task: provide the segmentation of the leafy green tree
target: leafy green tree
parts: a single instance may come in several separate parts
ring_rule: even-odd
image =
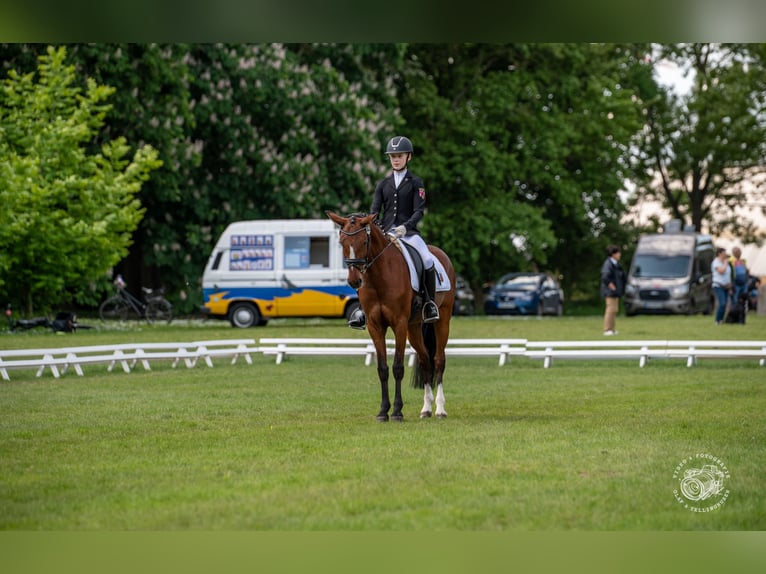
[[[145,142],[157,151],[162,164],[143,185],[137,196],[145,210],[145,216],[134,233],[128,256],[119,263],[117,268],[133,286],[165,287],[177,307],[182,307],[179,295],[183,294],[189,276],[195,276],[197,272],[187,255],[184,238],[163,233],[168,216],[179,212],[189,199],[193,171],[200,164],[200,153],[191,138],[195,122],[194,111],[190,103],[190,74],[187,62],[189,47],[185,44],[75,44],[68,47],[69,59],[81,73],[116,89],[110,100],[112,109],[100,131],[95,143],[118,136],[124,137],[129,142]]]
[[[633,91],[623,81],[633,59],[618,46],[577,44],[447,45],[410,45],[408,50],[411,64],[400,85],[403,114],[416,147],[416,165],[429,190],[429,215],[423,223],[427,238],[447,250],[459,270],[477,287],[506,271],[544,269],[560,273],[567,291],[579,280],[590,280],[605,245],[623,235],[619,221],[624,208],[619,193],[624,185],[630,142],[642,124]]]
[[[183,257],[190,284],[198,282],[214,241],[226,225],[236,220],[278,218],[324,218],[324,210],[355,211],[368,208],[373,182],[379,176],[383,142],[389,133],[388,127],[396,118],[392,82],[378,81],[383,72],[373,67],[397,55],[389,47],[290,45],[273,44],[233,45],[204,44],[191,46],[185,57],[191,78],[189,104],[195,119],[189,138],[201,161],[190,173],[180,201],[171,208],[147,212],[146,225],[159,248],[152,251],[151,260],[163,269],[181,269],[179,258]]]
[[[117,269],[125,274],[131,284],[163,284],[181,312],[198,307],[200,294],[197,284],[213,243],[226,224],[238,219],[258,218],[323,217],[326,208],[347,212],[367,208],[374,180],[381,175],[383,143],[399,120],[393,78],[401,65],[404,48],[400,45],[233,44],[163,45],[147,44],[68,44],[68,59],[81,74],[116,88],[110,102],[113,107],[94,143],[120,135],[130,142],[146,142],[158,151],[163,164],[142,187],[138,196],[147,213],[134,234],[128,257],[119,262]],[[2,45],[3,62],[16,62],[21,69],[31,69],[31,56],[42,48],[37,45]]]
[[[659,200],[675,218],[716,235],[729,231],[746,241],[758,238],[754,223],[739,216],[734,210],[748,202],[748,185],[754,194],[762,194],[763,175],[766,170],[766,71],[763,44],[675,44],[657,46],[657,57],[675,63],[693,81],[689,93],[678,94],[671,88],[659,89],[655,97],[646,99],[647,124],[642,143],[637,181],[641,182],[635,198]]]
[[[46,310],[59,303],[68,303],[73,299],[94,304],[87,287],[103,279],[105,272],[126,255],[132,233],[138,225],[144,212],[136,196],[152,170],[161,165],[153,148],[144,145],[129,159],[129,147],[124,137],[102,142],[95,154],[87,151],[103,124],[110,107],[107,101],[114,89],[89,79],[84,89],[79,87],[75,67],[65,64],[66,48],[50,48],[40,59],[37,73],[20,74],[11,69],[0,93],[0,202],[3,206],[0,217],[0,293],[10,301],[22,305],[31,315],[36,305]]]

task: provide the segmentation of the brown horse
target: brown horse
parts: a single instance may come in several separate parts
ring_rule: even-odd
[[[424,403],[419,417],[430,417],[434,398],[432,388],[436,386],[436,417],[446,417],[443,378],[445,366],[445,353],[455,294],[455,272],[447,255],[439,247],[429,246],[430,251],[441,263],[449,278],[450,290],[436,293],[435,301],[439,309],[440,318],[437,322],[424,324],[421,319],[419,295],[412,289],[407,262],[398,248],[374,221],[377,214],[353,214],[345,218],[328,211],[327,216],[340,227],[340,241],[343,251],[344,261],[348,268],[348,284],[358,291],[360,304],[367,318],[367,327],[376,350],[378,375],[380,382],[382,399],[377,421],[388,422],[391,405],[389,397],[389,374],[386,344],[386,335],[389,327],[394,332],[395,344],[392,370],[395,382],[395,394],[391,420],[403,421],[401,383],[404,373],[404,357],[407,337],[417,356],[417,363],[411,381],[416,388],[424,388]]]

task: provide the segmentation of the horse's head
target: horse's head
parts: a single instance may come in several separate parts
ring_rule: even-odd
[[[363,274],[370,263],[371,257],[370,250],[374,221],[376,214],[352,214],[347,217],[343,217],[327,210],[328,217],[340,227],[340,242],[343,252],[344,262],[348,268],[347,282],[353,289],[358,289],[362,286]]]

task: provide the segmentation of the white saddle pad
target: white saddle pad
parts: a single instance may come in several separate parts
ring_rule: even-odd
[[[438,258],[434,257],[436,276],[436,291],[439,292],[449,291],[451,288],[451,283],[444,267]],[[408,249],[402,246],[398,246],[400,250],[403,254],[408,265],[412,289],[419,292],[419,281],[411,255]],[[400,241],[406,244],[406,238],[400,238],[394,241]]]

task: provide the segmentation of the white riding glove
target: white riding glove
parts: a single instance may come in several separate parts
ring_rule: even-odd
[[[393,229],[393,233],[396,238],[400,238],[406,235],[407,231],[406,227],[404,225],[400,225],[394,228]]]

